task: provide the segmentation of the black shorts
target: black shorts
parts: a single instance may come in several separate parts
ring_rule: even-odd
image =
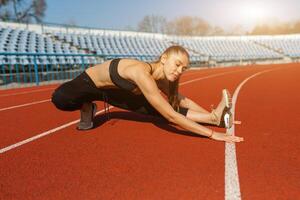
[[[163,117],[147,100],[143,95],[136,95],[129,91],[121,89],[100,89],[96,87],[96,86],[89,76],[84,72],[74,79],[65,83],[64,83],[57,88],[52,95],[52,102],[58,109],[66,111],[71,111],[80,110],[83,104],[87,102],[98,101],[104,101],[104,99],[111,105],[124,109],[143,114]],[[180,108],[178,112],[184,115],[188,114],[187,113],[188,109],[184,108]]]

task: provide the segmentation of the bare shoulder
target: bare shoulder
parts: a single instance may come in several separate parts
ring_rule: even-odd
[[[146,63],[142,61],[133,59],[123,59],[119,62],[123,65],[134,69],[138,69],[142,70],[149,69],[149,65]]]

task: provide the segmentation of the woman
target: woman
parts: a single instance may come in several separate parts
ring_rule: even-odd
[[[216,109],[211,112],[209,112],[191,100],[178,93],[178,84],[181,73],[186,70],[189,63],[189,54],[182,46],[171,46],[163,52],[158,61],[151,63],[147,63],[131,59],[115,59],[89,68],[84,72],[73,80],[65,83],[56,89],[52,97],[52,101],[58,109],[68,111],[81,110],[81,119],[77,127],[80,130],[86,130],[93,127],[93,120],[96,110],[96,104],[91,102],[96,100],[100,100],[108,103],[114,106],[140,113],[163,117],[169,121],[180,126],[185,129],[194,133],[216,140],[230,142],[238,142],[243,141],[243,138],[235,136],[230,136],[223,133],[216,132],[197,123],[211,124],[224,127],[224,118],[229,116],[232,122],[232,118],[230,114],[231,100],[227,90],[223,90],[223,94],[222,99]],[[168,97],[169,102],[164,98],[162,92]]]

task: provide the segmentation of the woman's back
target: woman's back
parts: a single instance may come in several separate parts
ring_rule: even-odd
[[[105,62],[101,64],[96,65],[87,69],[86,72],[91,78],[94,82],[97,87],[100,88],[112,88],[117,87],[111,79],[112,74],[110,74],[110,70],[109,70],[112,60]],[[118,64],[117,68],[117,72],[119,76],[126,80],[131,82],[134,84],[132,77],[136,75],[135,73],[137,68],[143,68],[145,69],[145,73],[149,72],[150,74],[151,70],[150,66],[143,62],[137,60],[131,59],[121,59]],[[114,73],[113,76],[115,76]]]

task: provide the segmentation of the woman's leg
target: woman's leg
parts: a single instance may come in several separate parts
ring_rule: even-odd
[[[98,89],[93,82],[85,72],[84,72],[78,76],[74,79],[65,83],[64,83],[57,88],[52,95],[52,101],[55,106],[59,109],[65,111],[71,111],[80,110],[80,121],[77,127],[78,129],[83,130],[89,129],[93,127],[93,118],[97,108],[95,104],[91,101],[98,100],[100,96]]]
[[[190,119],[194,121],[199,123],[203,123],[215,125],[219,126],[222,122],[223,119],[222,118],[224,114],[224,111],[226,111],[226,101],[224,95],[221,100],[216,109],[215,109],[211,112],[200,112],[199,110],[195,110],[189,109],[186,116]]]
[[[105,90],[105,94],[107,97],[107,102],[112,105],[120,108],[143,114],[160,117],[162,116],[147,100],[143,95],[135,95],[127,91],[121,90]],[[224,96],[216,109],[211,112],[205,111],[207,112],[201,112],[189,109],[184,108],[180,108],[178,111],[179,113],[196,122],[210,124],[219,126],[221,124],[224,113],[226,106],[225,100]]]
[[[205,113],[197,111],[196,111],[189,109],[186,116],[187,116],[187,118],[193,121],[200,123],[204,123],[216,125],[216,123],[214,119],[213,118],[212,113]]]
[[[72,82],[70,81],[71,82],[67,82],[61,85],[56,89],[52,95],[51,102],[55,105],[57,109],[64,111],[73,111],[81,109],[82,105],[83,102],[79,102],[76,97],[77,96],[75,90],[74,92],[70,92],[69,88],[72,88]]]
[[[159,112],[155,110],[143,95],[136,95],[128,91],[119,89],[108,89],[103,91],[107,103],[116,107],[131,111],[138,113],[143,114],[154,116],[161,116]]]
[[[135,95],[130,92],[123,90],[106,90],[104,93],[107,98],[107,102],[112,105],[123,109],[135,112],[140,114],[151,115],[149,116],[159,117],[163,118],[163,117],[147,100],[143,95]],[[181,106],[177,112],[185,116],[187,115],[188,109],[182,107]]]

